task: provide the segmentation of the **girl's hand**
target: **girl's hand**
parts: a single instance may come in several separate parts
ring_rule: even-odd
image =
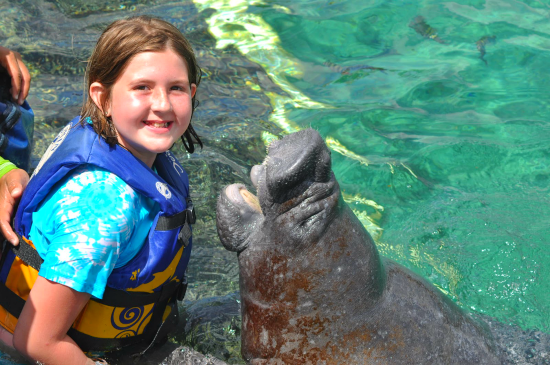
[[[35,361],[50,365],[79,365],[90,364],[90,361],[74,341],[68,336],[67,332],[78,315],[90,299],[90,294],[78,292],[70,288],[38,276],[20,316],[14,332],[13,344],[18,351]]]

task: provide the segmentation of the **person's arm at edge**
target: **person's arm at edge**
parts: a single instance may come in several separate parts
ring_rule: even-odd
[[[17,166],[12,163],[11,162],[0,157],[0,177],[1,177],[10,171],[17,168]]]
[[[78,315],[90,299],[90,294],[76,291],[66,286],[47,280],[39,275],[20,316],[13,337],[13,344],[16,349],[29,358],[47,365],[91,365],[96,363],[86,356],[75,342],[68,336],[67,332]]]
[[[31,76],[27,68],[23,62],[20,54],[7,48],[0,46],[0,64],[6,69],[12,80],[12,86],[11,90],[14,101],[21,105],[27,97],[30,87]]]
[[[0,231],[3,236],[14,245],[18,245],[18,239],[13,230],[10,223],[17,203],[27,185],[29,180],[29,176],[24,170],[16,168],[16,166],[10,162],[0,157]]]

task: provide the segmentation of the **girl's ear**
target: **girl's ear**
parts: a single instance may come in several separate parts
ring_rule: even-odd
[[[192,83],[190,84],[191,88],[191,97],[193,98],[195,95],[197,88],[196,84],[194,83]]]
[[[89,94],[90,96],[98,108],[103,112],[105,116],[110,116],[110,107],[109,103],[105,99],[107,96],[107,89],[103,85],[98,82],[94,82],[90,85]],[[103,103],[105,100],[105,106]],[[104,110],[104,105],[105,107],[106,110]]]

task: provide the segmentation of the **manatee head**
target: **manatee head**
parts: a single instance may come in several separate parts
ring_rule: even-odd
[[[228,185],[221,193],[217,208],[217,228],[222,244],[229,250],[241,252],[253,245],[268,243],[268,237],[277,238],[279,246],[286,246],[286,249],[299,249],[318,240],[323,233],[327,222],[337,207],[339,196],[339,188],[331,169],[330,153],[323,140],[315,130],[308,129],[287,136],[281,140],[273,142],[268,148],[268,154],[262,165],[253,166],[251,173],[251,180],[257,191],[257,197],[250,192],[241,184]]]

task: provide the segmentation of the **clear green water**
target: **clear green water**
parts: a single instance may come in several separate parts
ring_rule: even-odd
[[[333,144],[333,168],[350,205],[375,233],[380,251],[429,279],[466,309],[495,317],[503,322],[550,332],[550,259],[548,255],[550,208],[550,128],[549,119],[550,5],[546,0],[411,1],[337,0],[237,1],[209,0],[181,1],[16,1],[0,0],[0,44],[19,50],[35,76],[29,99],[37,114],[35,163],[62,125],[77,114],[81,104],[84,61],[104,26],[116,18],[144,13],[162,17],[176,24],[192,41],[205,75],[198,96],[201,103],[194,122],[207,147],[191,157],[174,147],[189,172],[199,213],[186,307],[213,296],[227,295],[238,289],[238,269],[235,255],[224,250],[216,237],[214,215],[216,196],[225,184],[248,181],[249,167],[263,159],[265,134],[280,135],[299,128],[314,127]],[[0,364],[16,362],[0,352]]]
[[[281,40],[281,44],[306,70],[300,77],[288,78],[289,82],[313,100],[330,105],[334,109],[289,109],[287,116],[300,126],[317,128],[325,137],[333,137],[350,151],[371,161],[369,166],[334,152],[333,167],[342,187],[347,193],[372,199],[385,208],[378,223],[384,231],[380,239],[382,252],[430,279],[464,307],[528,328],[550,329],[550,299],[548,243],[550,239],[549,150],[550,131],[548,101],[550,29],[547,22],[550,6],[543,1],[463,1],[453,2],[431,1],[293,1],[278,3],[293,10],[288,14],[277,9],[261,9],[261,16],[275,29]],[[414,30],[410,23],[418,14],[424,17],[426,37]],[[357,69],[366,65],[384,69]],[[435,34],[443,43],[428,37]],[[480,59],[483,42],[486,54]]]
[[[465,308],[528,328],[550,329],[549,258],[546,254],[550,231],[547,224],[550,211],[548,183],[549,175],[548,71],[550,43],[549,3],[541,1],[342,1],[267,1],[230,8],[225,1],[196,1],[220,6],[211,18],[219,17],[217,37],[227,43],[237,36],[236,47],[262,66],[270,77],[290,95],[274,105],[276,115],[270,120],[287,131],[312,127],[334,142],[333,167],[343,189],[357,214],[369,214],[383,231],[377,239],[381,252],[426,277]],[[262,22],[265,34],[278,39],[256,47],[259,36],[248,24]],[[362,199],[374,200],[384,211],[361,203]]]

